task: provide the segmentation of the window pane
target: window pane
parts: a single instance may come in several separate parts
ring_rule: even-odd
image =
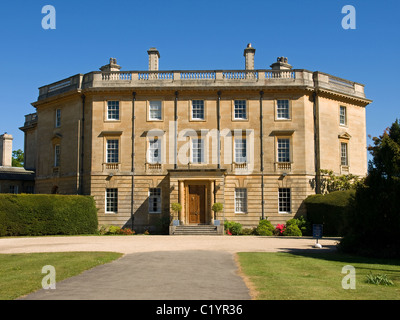
[[[235,191],[235,212],[239,213],[243,213],[247,212],[247,189],[245,188],[236,188]]]
[[[161,141],[158,139],[154,139],[149,141],[149,163],[160,163],[161,161]]]
[[[192,103],[192,119],[199,119],[204,120],[204,101],[202,100],[193,100]]]
[[[279,188],[279,212],[283,212],[287,213],[291,212],[291,192],[290,188]]]
[[[235,100],[234,105],[234,119],[247,119],[246,104],[246,100]]]
[[[119,120],[119,101],[108,101],[107,119],[110,120]]]
[[[192,142],[192,162],[195,163],[200,163],[204,162],[204,143],[203,139],[193,139]]]
[[[160,120],[162,119],[161,114],[161,101],[150,101],[149,104],[149,118],[152,120]]]
[[[346,125],[346,107],[340,106],[340,124],[342,125]]]
[[[277,103],[277,119],[289,119],[289,100],[278,100]]]
[[[55,145],[54,151],[55,155],[54,162],[54,167],[59,167],[60,165],[60,145]]]
[[[341,165],[347,166],[348,164],[348,156],[347,143],[341,143]]]
[[[161,211],[161,188],[150,188],[149,191],[149,213],[160,213]]]
[[[246,151],[246,139],[241,138],[239,139],[235,139],[235,162],[238,163],[245,163],[247,162]]]
[[[118,189],[114,188],[110,189],[106,189],[106,212],[111,212],[116,213],[118,210]]]
[[[278,139],[278,162],[290,162],[290,140],[288,139]]]
[[[119,140],[107,140],[107,163],[118,163],[119,161]]]
[[[57,109],[56,112],[56,127],[60,127],[61,125],[61,109]]]

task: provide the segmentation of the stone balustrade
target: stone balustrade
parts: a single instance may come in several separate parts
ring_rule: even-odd
[[[299,69],[292,70],[209,70],[187,71],[110,71],[106,72],[102,71],[92,72],[85,74],[79,74],[63,80],[39,88],[39,101],[50,97],[68,92],[86,89],[97,88],[147,88],[152,86],[156,86],[160,88],[165,87],[176,89],[188,87],[214,87],[218,88],[223,86],[227,88],[232,87],[253,87],[257,88],[264,87],[299,87],[313,89],[327,90],[353,96],[357,98],[365,99],[364,85],[323,73]]]

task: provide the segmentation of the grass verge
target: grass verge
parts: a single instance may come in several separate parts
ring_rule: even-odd
[[[30,293],[42,288],[42,279],[47,275],[42,273],[42,268],[46,265],[54,266],[56,271],[56,281],[58,282],[65,279],[79,274],[86,270],[90,269],[96,266],[110,262],[122,256],[122,253],[108,252],[62,252],[58,253],[41,253],[7,254],[0,254],[0,300],[12,300]]]
[[[253,297],[258,300],[400,300],[400,260],[390,260],[373,259],[334,253],[280,253],[238,253],[238,260],[241,271],[246,279],[251,282],[249,286]],[[390,286],[379,285],[367,283],[367,279],[369,274],[384,274],[394,283]],[[342,268],[348,265],[353,266],[355,271],[355,289],[343,289],[342,284],[343,278],[345,283],[350,284],[349,273],[342,273]]]

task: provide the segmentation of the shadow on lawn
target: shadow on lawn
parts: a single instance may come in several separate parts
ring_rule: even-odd
[[[336,245],[327,245],[320,249],[310,245],[310,249],[301,249],[281,248],[282,252],[288,253],[293,255],[325,260],[330,261],[341,262],[346,265],[349,264],[349,265],[357,263],[358,264],[386,265],[393,265],[400,266],[400,259],[390,259],[367,257],[354,255],[341,252],[337,250]],[[359,266],[357,268],[369,270],[371,268],[366,268]],[[392,272],[400,273],[400,271],[390,270],[386,270]],[[385,270],[380,268],[381,271],[387,271]]]

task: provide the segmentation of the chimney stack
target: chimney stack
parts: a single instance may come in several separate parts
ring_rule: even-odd
[[[250,42],[244,50],[245,64],[245,69],[248,70],[254,70],[254,58],[256,49],[254,47],[253,49]]]
[[[110,58],[110,60],[109,64],[105,65],[100,68],[101,71],[106,72],[111,72],[120,71],[121,68],[122,67],[117,64],[117,59],[115,58]]]
[[[151,48],[146,52],[148,52],[149,58],[149,71],[158,71],[159,69],[159,60],[160,56],[159,51],[155,48]]]
[[[6,133],[2,134],[4,135],[0,135],[0,166],[11,167],[12,165],[12,142],[13,138],[12,135],[10,135]]]
[[[277,60],[278,61],[274,63],[270,66],[272,69],[273,70],[288,70],[292,69],[292,67],[289,63],[288,65],[288,59],[285,57],[278,57]]]

